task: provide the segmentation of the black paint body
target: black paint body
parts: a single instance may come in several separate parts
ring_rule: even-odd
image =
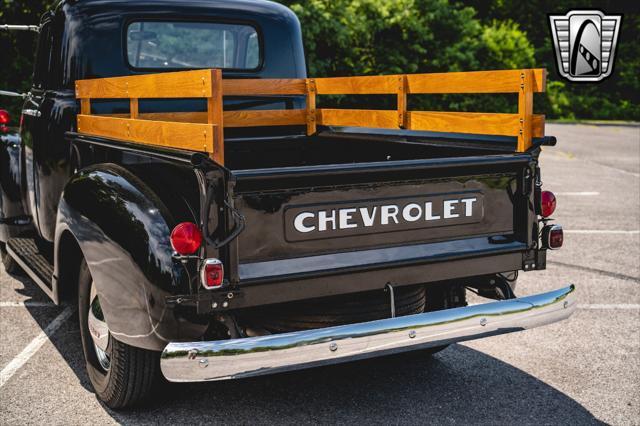
[[[226,132],[226,168],[191,153],[151,148],[75,134],[75,120],[79,106],[74,97],[74,80],[137,74],[126,63],[124,41],[126,24],[137,19],[160,19],[250,23],[259,30],[263,52],[261,67],[254,72],[224,71],[224,78],[306,78],[299,23],[291,11],[274,3],[259,1],[152,0],[143,2],[86,0],[81,2],[65,1],[44,17],[31,96],[24,104],[21,137],[0,147],[2,218],[30,216],[32,232],[53,245],[54,273],[50,286],[55,301],[75,284],[73,271],[81,254],[86,259],[113,337],[136,346],[160,351],[168,341],[201,339],[208,325],[213,301],[228,301],[227,310],[383,288],[388,281],[400,286],[517,270],[542,256],[536,248],[538,221],[534,205],[539,140],[529,153],[514,154],[515,139],[383,132],[358,133],[337,129],[322,129],[317,136],[307,137],[298,128],[253,128]],[[286,209],[302,205],[324,205],[400,197],[409,198],[465,192],[482,195],[484,210],[481,220],[447,226],[389,231],[381,229],[364,234],[298,240],[286,237]],[[222,291],[204,291],[199,284],[199,260],[176,261],[168,238],[174,226],[183,221],[203,222],[209,238],[199,253],[200,257],[218,257],[224,262],[226,286]],[[299,108],[305,100],[294,97],[264,98],[225,98],[225,109],[260,108]],[[195,100],[140,102],[142,111],[204,110],[205,104]],[[94,103],[95,113],[128,112],[127,102]],[[1,223],[0,238],[2,242],[26,229]],[[239,236],[218,247],[239,225],[233,209],[247,222]]]

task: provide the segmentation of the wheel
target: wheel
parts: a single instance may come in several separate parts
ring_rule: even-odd
[[[78,299],[80,331],[88,375],[98,397],[110,407],[115,409],[133,406],[145,400],[149,395],[159,372],[159,353],[134,347],[118,341],[110,334],[101,309],[99,299],[89,271],[86,262],[82,260],[79,273],[78,286]]]
[[[4,243],[0,243],[0,254],[2,259],[2,263],[6,272],[9,274],[19,274],[22,270],[16,261],[11,257],[7,251]]]
[[[467,305],[466,298],[466,291],[464,286],[443,283],[445,284],[426,284],[426,299],[427,301],[424,312],[429,312],[465,306]],[[431,356],[447,348],[448,344],[422,350],[422,352],[428,356]]]

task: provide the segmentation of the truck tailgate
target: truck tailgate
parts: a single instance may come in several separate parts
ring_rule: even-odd
[[[246,218],[246,228],[233,245],[240,282],[274,278],[318,272],[341,265],[346,268],[399,261],[413,254],[435,255],[446,249],[461,253],[492,240],[500,250],[525,250],[531,239],[531,218],[534,213],[531,200],[532,183],[527,180],[535,161],[527,154],[485,156],[283,168],[271,169],[235,170],[234,206]]]

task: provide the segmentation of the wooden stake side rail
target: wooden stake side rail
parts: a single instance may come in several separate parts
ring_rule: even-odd
[[[531,146],[532,138],[544,136],[544,115],[533,115],[533,93],[546,91],[546,70],[537,69],[375,76],[339,77],[308,79],[222,79],[221,70],[212,69],[76,81],[76,96],[81,102],[81,110],[77,120],[78,133],[109,137],[145,144],[206,152],[219,164],[224,164],[223,127],[240,127],[294,125],[306,125],[308,135],[316,133],[316,125],[364,127],[511,136],[518,137],[517,152],[524,152]],[[462,112],[407,111],[407,96],[413,94],[454,94],[459,93],[518,93],[518,110],[516,114]],[[223,111],[222,96],[252,96],[257,95],[306,95],[306,109],[288,110],[261,110]],[[316,108],[318,95],[368,95],[372,94],[395,95],[397,99],[397,110],[339,109]],[[207,112],[139,113],[139,99],[175,98],[207,98]],[[130,99],[130,114],[91,115],[91,99]]]

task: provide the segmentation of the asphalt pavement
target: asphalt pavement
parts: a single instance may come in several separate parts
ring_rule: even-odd
[[[554,191],[558,196],[557,221],[565,227],[565,246],[548,256],[548,270],[520,274],[516,293],[521,296],[576,283],[579,308],[569,320],[532,330],[453,345],[431,358],[415,353],[256,378],[213,383],[168,385],[150,405],[127,412],[115,412],[102,405],[93,394],[84,368],[77,321],[73,307],[55,307],[30,279],[0,272],[0,424],[196,424],[200,423],[285,424],[314,423],[405,424],[640,424],[640,126],[609,126],[548,124],[547,134],[558,136],[558,146],[544,148],[542,163],[544,188]]]

